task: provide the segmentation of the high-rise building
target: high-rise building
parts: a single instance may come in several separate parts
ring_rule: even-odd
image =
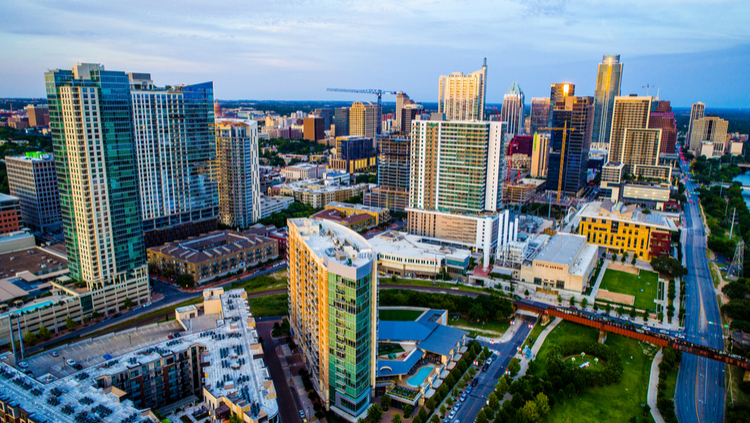
[[[691,106],[691,112],[688,129],[686,136],[686,143],[687,147],[694,151],[693,149],[693,145],[691,141],[691,136],[693,129],[693,123],[697,120],[703,118],[705,115],[705,104],[701,102],[697,102]]]
[[[727,139],[728,121],[715,116],[706,116],[692,122],[691,145],[691,150],[695,151],[697,155],[705,155],[709,158],[714,157],[719,157],[724,154]],[[706,148],[707,143],[711,145]]]
[[[578,196],[582,194],[586,184],[586,176],[593,125],[593,116],[594,102],[593,97],[577,96],[565,98],[564,107],[559,102],[553,112],[552,127],[568,128],[564,151],[563,147],[563,130],[555,130],[551,131],[547,184],[548,190],[557,190],[559,186],[564,194]],[[562,175],[562,184],[558,183]],[[560,170],[562,164],[562,173]]]
[[[217,160],[219,168],[219,184],[220,218],[221,223],[230,227],[247,228],[258,221],[261,213],[260,202],[260,189],[258,135],[257,122],[237,119],[217,119],[216,126]]]
[[[324,118],[320,117],[313,116],[309,116],[304,118],[303,123],[303,135],[304,139],[311,141],[317,141],[323,139],[325,136]]]
[[[619,159],[614,161],[624,164],[624,174],[629,175],[635,174],[636,166],[654,166],[658,165],[659,157],[659,150],[662,133],[662,129],[641,129],[625,128],[623,136],[621,154]]]
[[[49,109],[47,105],[27,105],[26,108],[29,123],[29,127],[45,126],[49,126]]]
[[[532,98],[531,103],[530,117],[529,130],[529,134],[534,134],[540,131],[540,128],[547,127],[549,123],[550,109],[550,100],[549,96],[544,98]]]
[[[411,100],[407,94],[402,92],[398,92],[396,102],[395,123],[396,129],[399,133],[404,129],[402,126],[402,110],[404,109],[404,105]]]
[[[376,167],[377,161],[377,157],[372,138],[351,135],[346,137],[337,137],[335,140],[336,154],[330,159],[329,168],[333,169],[342,170],[351,173],[359,172]]]
[[[662,133],[660,145],[660,153],[674,154],[675,152],[677,133],[676,120],[669,101],[653,100],[649,121],[649,128],[661,129]]]
[[[333,130],[331,135],[336,137],[349,135],[349,108],[345,107],[341,107],[334,110],[333,124]]]
[[[625,134],[625,129],[645,129],[649,127],[649,117],[653,98],[649,96],[617,96],[614,101],[612,121],[608,155],[609,162],[619,162],[621,157]]]
[[[54,157],[52,153],[30,152],[20,156],[9,156],[5,157],[10,194],[19,198],[21,216],[25,225],[36,232],[55,231],[61,229],[62,221],[60,206],[60,201]]]
[[[551,88],[549,102],[549,109],[548,122],[547,126],[552,127],[552,112],[558,107],[564,110],[566,106],[566,98],[571,97],[575,95],[575,85],[568,83],[557,83],[551,84]]]
[[[379,148],[380,152],[378,162],[378,186],[364,193],[364,202],[366,206],[386,208],[390,210],[404,212],[408,204],[408,198],[410,178],[411,142],[410,137],[396,136],[381,138]]]
[[[522,134],[524,130],[524,126],[525,114],[524,116],[525,98],[523,92],[517,82],[513,82],[504,96],[500,120],[508,124],[507,136],[510,137],[517,135]]]
[[[155,87],[149,73],[129,73],[136,152],[136,159],[145,244],[146,248],[181,238],[194,236],[216,229],[219,210],[218,185],[215,166],[216,153],[213,87],[212,82],[163,88]]]
[[[623,65],[620,61],[620,55],[604,55],[602,62],[598,65],[597,80],[595,92],[595,108],[594,123],[592,139],[592,149],[599,150],[604,150],[608,149],[612,117],[615,97],[620,95]]]
[[[79,64],[69,71],[57,69],[45,73],[45,78],[66,248],[70,277],[87,282],[89,290],[105,288],[111,285],[133,287],[133,291],[149,292],[138,181],[130,85],[128,77],[123,71],[106,71],[101,64]],[[140,294],[134,301],[140,301]]]
[[[530,176],[535,178],[538,177],[546,177],[547,173],[549,148],[549,139],[547,135],[543,133],[535,133],[533,137],[532,153],[531,160]]]
[[[486,58],[481,69],[465,76],[462,72],[455,72],[448,76],[440,76],[439,83],[439,113],[445,113],[445,120],[470,120],[474,121],[483,120],[485,101],[487,71]]]
[[[334,122],[334,108],[315,108],[310,114],[310,116],[318,117],[323,119],[323,126],[326,131],[331,129],[331,126]]]
[[[375,382],[377,358],[377,277],[375,252],[364,238],[352,230],[328,220],[301,218],[288,220],[289,304],[290,325],[296,344],[300,347],[302,358],[309,371],[314,387],[326,408],[352,423],[365,416],[371,401]]]
[[[355,102],[349,110],[349,135],[370,138],[374,138],[380,133],[379,128],[379,124],[380,110],[377,104],[373,104],[369,102],[365,104],[361,102]]]

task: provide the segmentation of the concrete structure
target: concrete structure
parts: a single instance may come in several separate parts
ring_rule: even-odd
[[[363,205],[338,202],[331,202],[325,205],[325,209],[328,210],[332,209],[340,212],[345,217],[365,214],[373,217],[375,226],[390,222],[390,211],[385,208],[374,207]]]
[[[671,186],[667,183],[655,184],[639,182],[627,182],[622,188],[621,201],[628,204],[635,204],[649,209],[661,211],[664,210],[664,204],[670,201]]]
[[[351,183],[352,175],[346,171],[333,169],[326,169],[323,179],[326,186],[337,186],[348,185]]]
[[[350,135],[352,136],[338,137],[335,139],[336,153],[329,161],[329,168],[333,169],[342,170],[351,173],[361,172],[373,168],[377,165],[377,153],[374,146],[372,138],[365,138],[361,136]]]
[[[691,140],[691,136],[693,129],[693,123],[697,120],[703,118],[705,115],[705,104],[701,102],[697,102],[691,106],[691,112],[690,116],[688,129],[686,135],[686,139],[685,144],[693,151],[693,144]]]
[[[276,196],[267,196],[263,195],[260,200],[261,214],[259,219],[264,219],[271,216],[274,213],[278,213],[283,211],[287,209],[291,204],[295,202],[294,197]]]
[[[531,259],[531,263],[526,263],[521,267],[520,280],[526,283],[531,283],[543,291],[560,290],[571,291],[580,294],[589,286],[589,280],[598,260],[598,246],[587,243],[585,237],[577,235],[563,233],[559,233],[554,235],[538,253]]]
[[[557,102],[552,114],[551,127],[564,128],[566,125],[569,130],[566,136],[566,141],[563,153],[563,130],[557,130],[551,131],[547,181],[548,189],[556,191],[559,186],[565,195],[580,196],[583,192],[587,181],[586,176],[588,165],[588,158],[593,127],[594,105],[594,97],[585,97],[563,96],[565,102]],[[561,175],[563,184],[558,184]],[[562,175],[560,171],[562,165]]]
[[[244,228],[250,226],[259,220],[261,214],[258,140],[257,122],[234,119],[218,119],[216,124],[217,159],[219,168],[220,221],[226,226]]]
[[[448,76],[440,76],[439,81],[439,92],[438,113],[445,113],[445,120],[470,121],[483,121],[486,93],[487,67],[486,58],[481,70],[465,75],[459,72],[455,72]]]
[[[635,167],[639,165],[652,166],[657,166],[659,160],[660,142],[662,134],[661,129],[636,129],[628,128],[623,131],[621,155],[613,161],[624,164],[624,173],[628,175],[634,174]],[[611,153],[609,158],[612,159]]]
[[[409,137],[392,136],[380,139],[380,153],[378,161],[378,186],[364,194],[364,205],[385,208],[395,211],[404,211],[408,205],[411,163],[411,141]]]
[[[377,268],[380,276],[386,276],[395,275],[407,278],[435,278],[441,276],[445,272],[455,275],[465,275],[470,264],[471,254],[469,250],[437,245],[433,243],[423,242],[421,237],[401,232],[388,231],[377,235],[368,241],[377,255]]]
[[[42,126],[49,126],[50,122],[49,109],[47,105],[27,105],[25,109],[27,113],[29,126],[32,128]]]
[[[8,178],[8,182],[11,194],[19,199],[21,217],[25,225],[33,230],[42,232],[62,229],[62,220],[60,206],[60,201],[54,157],[52,153],[31,152],[21,156],[6,156],[5,161]]]
[[[653,100],[649,121],[649,128],[657,128],[662,130],[660,146],[660,153],[670,154],[674,154],[676,145],[677,133],[676,120],[669,101]]]
[[[352,422],[365,416],[372,398],[376,372],[377,326],[377,275],[375,254],[368,242],[358,234],[335,223],[324,220],[302,218],[289,220],[289,293],[290,323],[296,343],[300,349],[315,389],[327,409]]]
[[[549,149],[549,138],[546,134],[534,133],[533,139],[531,160],[530,175],[532,178],[547,177]]]
[[[546,126],[552,127],[552,114],[555,109],[560,108],[564,109],[565,107],[567,97],[571,97],[575,95],[575,85],[568,83],[555,83],[551,85],[549,101],[549,114]]]
[[[301,163],[294,165],[285,167],[280,171],[285,177],[287,181],[292,181],[312,179],[319,179],[324,177],[326,170],[326,165],[318,165],[306,163]]]
[[[500,118],[500,122],[507,122],[507,132],[506,136],[510,138],[516,135],[523,134],[524,130],[525,113],[524,109],[525,105],[525,98],[523,92],[517,82],[513,82],[504,96]]]
[[[524,204],[530,201],[535,193],[539,192],[545,186],[547,181],[543,179],[538,179],[524,178],[516,182],[508,182],[505,187],[504,192],[504,201],[511,204]]]
[[[311,141],[317,141],[322,140],[325,136],[325,125],[324,127],[325,119],[322,117],[309,116],[304,118],[303,123],[303,135],[304,139]]]
[[[218,183],[215,166],[216,150],[213,107],[213,82],[164,88],[155,87],[149,73],[128,73],[131,88],[132,110],[141,210],[146,248],[177,238],[198,235],[201,231],[215,229],[219,213]]]
[[[620,54],[616,55],[604,55],[602,61],[598,66],[597,80],[594,98],[595,106],[592,139],[592,149],[600,150],[607,150],[609,146],[615,97],[620,96],[621,84],[623,65],[620,61]]]
[[[529,134],[535,134],[540,131],[540,128],[547,127],[549,122],[550,110],[550,97],[545,97],[541,98],[537,97],[538,98],[532,98],[530,111]]]
[[[348,135],[373,139],[381,133],[381,111],[379,106],[370,102],[365,103],[355,101],[349,110]]]
[[[738,141],[730,141],[729,146],[729,154],[733,155],[734,156],[742,155],[743,154],[744,142]]]
[[[728,121],[715,116],[707,116],[691,122],[692,124],[692,132],[690,138],[691,142],[690,146],[692,151],[696,151],[701,150],[701,155],[706,155],[707,158],[719,157],[723,155],[725,150],[728,125]],[[705,154],[701,146],[705,143],[710,143],[713,151],[711,155]]]
[[[78,64],[69,71],[57,69],[44,73],[49,107],[64,233],[71,277],[86,282],[89,290],[87,297],[105,293],[103,301],[118,308],[126,296],[114,296],[116,292],[127,292],[131,287],[140,298],[149,298],[149,290],[137,171],[136,148],[132,115],[132,100],[128,76],[123,72],[105,70],[101,64]],[[88,302],[82,308],[87,315],[97,307]],[[134,296],[130,300],[140,299]]]
[[[496,249],[498,244],[501,221],[500,215],[495,213],[479,214],[461,214],[419,209],[407,208],[408,220],[408,234],[416,235],[435,243],[475,251],[482,251],[486,259],[483,263],[489,263],[489,259]]]
[[[612,199],[616,202],[619,198],[621,186],[620,185],[624,177],[624,164],[617,162],[609,162],[603,166],[601,176],[600,187],[603,195]]]
[[[609,201],[588,203],[576,214],[576,218],[580,219],[578,226],[578,233],[586,237],[587,241],[604,247],[610,252],[621,254],[628,252],[631,258],[635,255],[639,259],[649,261],[653,257],[669,254],[671,250],[671,233],[677,230],[673,221],[662,215],[654,212],[646,215],[634,205],[626,205]]]
[[[148,259],[151,266],[161,272],[169,270],[178,275],[184,274],[191,275],[196,283],[202,283],[238,270],[242,270],[270,260],[278,258],[278,243],[264,236],[245,234],[225,230],[213,232],[183,241],[178,241],[148,249]]]
[[[364,194],[365,191],[370,188],[369,184],[360,184],[345,186],[327,185],[321,180],[307,180],[277,185],[269,188],[269,195],[273,196],[278,195],[292,197],[297,201],[310,205],[315,208],[322,208],[327,204],[335,201],[342,202],[347,200],[352,197]]]
[[[610,138],[609,153],[609,161],[614,162],[618,162],[622,156],[625,140],[625,129],[647,129],[649,126],[649,117],[653,98],[646,96],[617,96],[614,101],[614,105]]]

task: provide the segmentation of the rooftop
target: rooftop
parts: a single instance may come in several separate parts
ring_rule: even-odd
[[[242,234],[227,230],[222,231],[216,231],[186,240],[171,243],[156,247],[149,248],[150,251],[154,251],[172,257],[176,259],[193,263],[199,263],[239,252],[271,241],[267,238],[259,235],[251,234]]]
[[[376,184],[369,184],[365,183],[353,185],[324,185],[324,179],[319,179],[317,180],[303,180],[285,183],[274,186],[274,188],[283,189],[288,189],[293,191],[317,193],[335,192],[337,191],[355,189],[368,188],[376,186]]]
[[[33,274],[46,273],[50,273],[61,270],[67,269],[68,264],[66,259],[49,251],[35,247],[0,255],[0,278],[6,278],[16,276],[20,273],[27,271]],[[22,237],[27,235],[18,235]]]
[[[315,254],[329,261],[356,267],[366,265],[374,260],[374,252],[368,241],[352,230],[330,220],[309,218],[297,218],[295,219],[288,219],[288,223],[296,226],[301,237]]]
[[[578,235],[558,233],[551,238],[543,249],[536,255],[535,260],[558,264],[568,266],[572,265],[579,251],[586,242],[586,237]]]
[[[578,213],[578,217],[586,217],[595,219],[599,218],[603,218],[615,220],[622,222],[638,224],[676,232],[677,228],[674,222],[661,213],[653,212],[649,214],[644,214],[636,205],[626,205],[622,203],[616,203],[606,200],[602,202],[592,202],[584,205]]]
[[[386,231],[368,240],[370,244],[377,254],[395,254],[405,256],[414,256],[426,259],[434,259],[438,260],[444,257],[448,257],[455,259],[463,260],[471,256],[471,252],[468,250],[459,249],[427,243],[423,243],[420,236],[410,235],[404,232]]]
[[[386,212],[389,210],[385,208],[367,206],[362,204],[354,204],[338,202],[331,202],[325,205],[326,208],[343,208],[357,210],[365,212],[378,213]]]

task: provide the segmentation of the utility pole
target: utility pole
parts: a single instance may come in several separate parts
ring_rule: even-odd
[[[734,222],[735,221],[736,207],[733,211],[732,224],[731,222],[730,233],[729,239],[731,240],[732,238]]]

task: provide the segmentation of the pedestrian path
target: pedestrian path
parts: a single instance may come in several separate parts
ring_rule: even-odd
[[[587,300],[590,304],[594,304],[595,300],[597,296],[600,285],[609,264],[610,260],[604,260],[600,271],[591,293]]]
[[[659,369],[658,367],[662,360],[662,350],[660,349],[652,361],[647,398],[647,402],[650,408],[651,414],[656,423],[664,423],[664,420],[657,407],[657,390],[659,378]]]
[[[549,324],[540,334],[531,349],[532,354],[531,355],[532,358],[536,358],[537,355],[547,336],[563,319],[555,318],[555,320]],[[521,368],[518,374],[514,380],[520,378],[525,375],[528,368],[529,359],[523,357],[521,360]]]

